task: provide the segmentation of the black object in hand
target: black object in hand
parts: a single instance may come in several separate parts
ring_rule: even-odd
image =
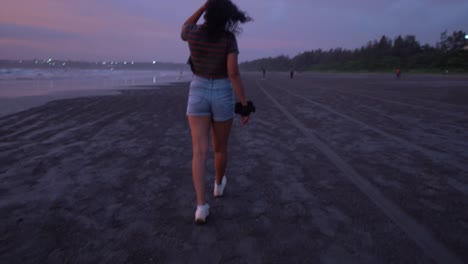
[[[250,114],[251,113],[256,111],[254,104],[250,101],[248,101],[246,106],[242,105],[242,103],[241,102],[237,102],[235,106],[235,113],[244,116],[249,116]]]

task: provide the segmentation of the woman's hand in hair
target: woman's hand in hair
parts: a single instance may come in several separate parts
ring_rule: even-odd
[[[195,24],[196,24],[202,15],[206,10],[207,4],[207,2],[205,2],[192,16],[187,19],[183,25],[182,30],[183,32],[184,30],[186,25]],[[183,37],[182,39],[184,39]]]

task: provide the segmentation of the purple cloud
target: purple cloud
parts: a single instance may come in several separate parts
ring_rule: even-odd
[[[187,44],[180,41],[179,32],[182,23],[203,1],[174,0],[170,1],[154,0],[104,0],[100,1],[88,0],[72,0],[68,1],[52,0],[33,1],[24,6],[23,1],[13,0],[3,0],[0,18],[0,36],[5,40],[0,42],[0,57],[17,58],[28,55],[53,53],[57,58],[93,60],[97,58],[111,60],[123,59],[130,60],[159,60],[184,62],[188,54]],[[309,0],[238,0],[234,2],[241,8],[245,10],[254,18],[254,22],[243,25],[244,31],[238,38],[241,61],[267,56],[275,56],[280,54],[293,55],[306,50],[321,48],[326,49],[338,47],[355,48],[384,35],[391,37],[401,34],[414,34],[420,42],[434,44],[443,30],[468,30],[468,1],[462,0],[385,0],[331,0],[327,1]],[[28,53],[15,51],[13,43],[21,42],[28,49]],[[75,37],[73,43],[68,40]]]

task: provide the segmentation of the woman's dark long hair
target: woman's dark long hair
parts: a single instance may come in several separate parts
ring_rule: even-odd
[[[217,37],[221,36],[224,32],[229,32],[233,34],[237,34],[241,32],[241,30],[239,27],[239,23],[244,23],[248,22],[252,20],[246,13],[238,9],[236,5],[229,0],[208,0],[206,9],[204,17],[206,29],[209,36],[213,37]]]

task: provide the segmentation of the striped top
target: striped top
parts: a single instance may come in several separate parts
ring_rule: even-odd
[[[195,75],[207,78],[219,79],[228,77],[227,66],[227,55],[231,53],[239,54],[236,38],[234,34],[226,32],[222,37],[213,41],[209,39],[203,25],[190,24],[185,26],[182,31],[181,36],[183,40],[188,42],[190,50],[190,55],[192,63],[192,70]]]

